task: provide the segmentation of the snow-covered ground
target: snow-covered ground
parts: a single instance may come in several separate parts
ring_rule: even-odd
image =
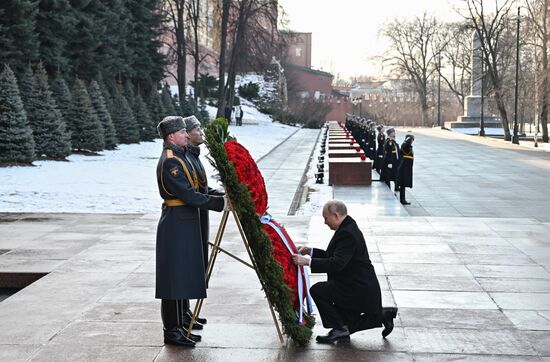
[[[118,150],[102,152],[100,156],[71,155],[68,162],[44,161],[34,162],[35,167],[14,167],[0,168],[0,212],[80,212],[103,213],[132,213],[159,212],[161,201],[157,190],[155,170],[162,148],[161,140],[130,145],[121,145]],[[254,124],[246,124],[241,127],[230,126],[230,131],[250,152],[256,160],[267,153],[294,132],[296,128],[272,122],[270,117],[257,112],[255,108],[244,105],[245,118]],[[211,179],[211,185],[216,184],[212,177],[215,172],[205,158],[206,148],[202,151],[203,162]]]

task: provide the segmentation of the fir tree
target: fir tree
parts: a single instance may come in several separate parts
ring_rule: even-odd
[[[179,100],[177,96],[177,95],[174,94],[172,97],[172,102],[175,112],[174,114],[177,115],[181,116],[183,113],[181,108],[179,104]]]
[[[69,111],[71,107],[71,93],[67,84],[63,77],[59,73],[51,82],[50,88],[59,110],[66,123],[69,123],[68,119]]]
[[[157,90],[153,88],[150,93],[148,99],[148,107],[153,124],[155,128],[161,120],[165,117],[166,111],[163,106],[161,101],[160,96]]]
[[[72,105],[69,112],[69,118],[68,123],[72,133],[72,147],[77,150],[95,152],[103,150],[105,147],[103,128],[95,112],[83,81],[77,78],[73,87],[72,98]]]
[[[10,64],[12,69],[18,74],[22,71],[29,62],[35,62],[38,58],[38,42],[35,30],[35,22],[37,11],[37,5],[35,0],[28,0],[6,1],[4,0],[0,2],[0,68],[5,64]]]
[[[161,101],[165,111],[164,117],[168,116],[172,116],[175,115],[175,110],[173,106],[172,99],[172,97],[169,86],[167,83],[163,88],[161,94]]]
[[[26,114],[20,97],[16,77],[8,65],[0,75],[0,163],[32,163],[35,156],[34,149],[34,141],[31,129],[27,122]]]
[[[202,124],[208,124],[210,121],[210,117],[209,113],[207,109],[205,97],[201,97],[199,100],[199,108],[198,117]]]
[[[113,98],[112,94],[106,84],[101,73],[98,73],[97,80],[97,82],[99,86],[105,103],[108,110],[110,114],[112,114],[113,106]]]
[[[135,96],[134,87],[132,83],[128,78],[124,83],[124,95],[131,109],[135,109]]]
[[[192,115],[194,115],[193,109],[191,104],[189,101],[187,95],[185,98],[184,96],[184,101],[182,105],[180,106],[181,110],[181,115],[185,117]]]
[[[152,141],[157,137],[157,133],[154,127],[148,110],[143,100],[139,94],[135,97],[134,113],[136,121],[139,128],[140,140],[145,141]]]
[[[198,115],[199,111],[197,104],[195,101],[194,97],[190,94],[191,95],[187,96],[187,102],[186,100],[187,106],[187,110],[185,110],[189,113],[184,116],[197,115]]]
[[[19,80],[19,88],[22,101],[27,112],[27,104],[31,96],[35,92],[36,84],[36,80],[34,74],[30,65],[27,65],[24,72]]]
[[[37,156],[55,159],[65,159],[70,153],[71,149],[70,138],[65,121],[58,109],[49,87],[47,74],[41,63],[35,73],[35,86],[31,94],[28,95],[26,105],[28,123],[32,127],[35,144],[35,152]]]
[[[140,135],[138,125],[137,125],[132,111],[126,99],[117,88],[115,91],[115,97],[114,101],[113,112],[111,116],[114,124],[119,142],[125,144],[134,143],[138,143],[140,139]]]
[[[92,105],[95,111],[97,116],[101,123],[103,129],[105,144],[105,148],[111,150],[116,148],[117,142],[116,131],[109,112],[105,103],[99,84],[95,80],[90,83],[88,91]]]

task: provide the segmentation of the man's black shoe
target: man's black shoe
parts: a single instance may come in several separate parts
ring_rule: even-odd
[[[410,205],[411,203],[405,200],[401,200],[400,203],[404,205]]]
[[[202,318],[198,317],[195,321],[203,325],[207,324],[207,320],[206,318]],[[192,317],[192,314],[190,310],[187,310],[187,317],[190,321]]]
[[[167,344],[185,347],[195,347],[195,342],[189,339],[183,334],[183,330],[180,328],[174,328],[168,331],[166,329],[164,332],[164,343]]]
[[[341,329],[333,328],[327,335],[323,336],[317,336],[315,340],[319,343],[332,343],[338,341],[349,341],[350,337],[350,334],[348,329]]]
[[[203,330],[204,328],[204,327],[201,323],[195,322],[193,325],[192,330]],[[189,328],[190,322],[190,320],[184,320],[184,322],[182,328],[186,330],[190,329]]]
[[[383,317],[383,322],[384,328],[382,332],[382,336],[385,338],[393,331],[394,325],[394,321],[393,323],[394,318],[396,318],[398,310],[398,308],[394,307],[390,307],[388,308],[383,308],[383,313],[382,311]]]
[[[194,342],[201,342],[202,337],[199,335],[198,335],[191,333],[190,333],[188,338],[187,336],[187,330],[182,329],[184,328],[179,328],[185,337],[186,337]]]

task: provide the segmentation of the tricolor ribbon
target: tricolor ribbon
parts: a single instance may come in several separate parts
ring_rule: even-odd
[[[297,266],[298,282],[298,296],[300,305],[299,310],[298,323],[304,324],[302,302],[303,304],[304,294],[303,285],[305,280],[306,288],[305,295],[307,302],[307,310],[310,315],[313,311],[313,305],[309,291],[310,287],[309,274],[303,266]],[[294,244],[284,228],[274,220],[272,218],[270,214],[265,214],[259,218],[261,223],[269,226],[276,231],[291,255],[295,254],[298,252]]]

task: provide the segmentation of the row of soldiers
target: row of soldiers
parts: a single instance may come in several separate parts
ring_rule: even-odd
[[[414,154],[413,149],[414,135],[407,134],[401,148],[395,138],[396,133],[394,128],[385,129],[384,125],[355,116],[347,115],[345,125],[359,145],[367,157],[371,159],[373,163],[373,168],[380,174],[380,181],[385,182],[391,190],[391,182],[394,182],[394,191],[399,192],[400,198],[400,202],[405,205],[411,204],[406,200],[405,191],[406,187],[412,188],[413,180],[413,168]]]

